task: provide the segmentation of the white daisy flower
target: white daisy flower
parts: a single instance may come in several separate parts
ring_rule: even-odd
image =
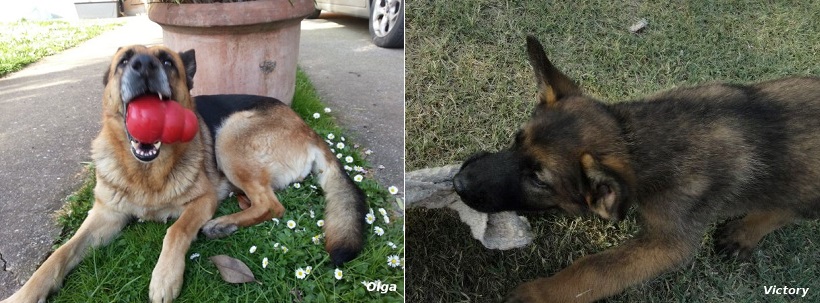
[[[267,267],[269,263],[269,261],[267,257],[264,257],[262,261],[262,266],[263,268],[267,268]]]
[[[323,220],[318,220],[317,222],[317,226],[319,227],[323,227],[325,223],[325,221]]]
[[[196,259],[196,258],[200,257],[200,254],[198,253],[194,253],[190,255],[189,259],[192,260]]]
[[[312,271],[312,266],[307,266],[305,269],[306,274],[310,274]]]
[[[359,166],[355,166],[354,165],[353,170],[359,172],[363,172],[366,171],[362,168],[364,167]]]
[[[296,268],[295,274],[298,279],[304,279],[307,273],[306,272],[303,268],[298,268],[297,270]]]
[[[331,140],[335,139],[335,135],[333,133],[329,133],[327,136],[328,139]]]
[[[390,222],[390,220],[388,216],[386,214],[384,217],[383,215],[383,221],[386,223],[384,224],[389,224]]]
[[[257,248],[256,246],[251,246],[249,250],[250,253],[252,254],[256,252]]]
[[[340,153],[337,153],[336,156],[339,160],[340,159],[344,156]]]
[[[292,220],[288,220],[286,224],[289,229],[294,229],[296,226],[297,225],[295,221]]]
[[[286,253],[290,250],[285,246],[281,246],[281,248],[284,254],[285,253]]]
[[[365,218],[366,218],[366,222],[369,224],[372,224],[376,219],[376,218],[372,213],[368,213]]]
[[[344,169],[347,171],[351,171],[352,169],[353,168],[347,165],[344,165]]]
[[[316,119],[320,118],[321,115],[318,113],[314,113],[313,116],[314,119]]]
[[[387,262],[390,267],[397,267],[401,266],[401,262],[400,258],[396,255],[391,255],[387,257]]]
[[[382,236],[384,234],[384,230],[380,227],[378,226],[374,226],[374,231],[378,236]]]
[[[383,208],[378,208],[378,212],[382,215],[385,216],[387,215],[387,211]]]
[[[388,189],[389,193],[393,195],[396,195],[398,192],[398,188],[395,186],[390,186]]]
[[[356,182],[362,182],[363,178],[363,176],[358,174],[354,176],[353,180]]]
[[[336,148],[341,149],[343,149],[345,146],[346,145],[342,142],[340,142],[336,144]]]
[[[332,148],[329,150],[333,153],[337,152],[335,150],[335,149]]]
[[[341,142],[342,141],[345,141],[345,137],[340,137]]]
[[[280,245],[280,243],[276,242],[278,243],[274,243],[273,248],[278,248]]]
[[[345,156],[345,161],[348,163],[353,163],[354,160],[352,156],[347,156],[346,158]]]
[[[311,240],[312,240],[313,243],[317,245],[320,244],[320,238],[317,234],[316,236],[313,236]]]
[[[337,280],[341,280],[343,277],[343,271],[337,268],[337,269],[334,270],[334,276]]]
[[[327,107],[325,109],[324,107],[324,112],[326,113],[330,113],[331,111],[331,109]]]
[[[278,218],[273,218],[272,220],[274,223],[274,225],[278,225],[280,222]]]
[[[310,218],[315,218],[315,212],[312,210],[310,210],[309,213]]]
[[[294,182],[293,187],[298,189],[301,188],[301,184],[299,183],[295,183]]]
[[[396,249],[397,247],[397,245],[395,243],[391,242],[387,242],[387,246],[392,247],[390,248]]]

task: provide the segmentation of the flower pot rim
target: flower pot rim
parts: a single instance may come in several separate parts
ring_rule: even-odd
[[[182,4],[170,3],[152,3],[148,13],[149,19],[163,26],[198,27],[214,27],[237,26],[263,24],[296,20],[300,20],[312,13],[315,8],[312,0],[259,0],[255,1],[220,3],[186,3]]]

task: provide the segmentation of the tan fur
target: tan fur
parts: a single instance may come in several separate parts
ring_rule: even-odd
[[[340,211],[347,221],[336,222],[338,214],[326,214],[326,228],[329,251],[344,250],[333,260],[348,261],[362,249],[361,229],[354,224],[361,216],[351,209],[363,210],[364,201],[358,188],[341,178],[348,178],[324,142],[290,108],[281,105],[232,113],[223,123],[216,140],[212,138],[208,127],[200,116],[199,132],[192,141],[185,143],[162,144],[158,157],[148,162],[138,161],[133,154],[125,130],[121,84],[124,68],[137,68],[121,64],[120,58],[127,52],[151,55],[154,59],[171,56],[175,69],[165,71],[174,99],[187,109],[195,109],[194,101],[189,92],[185,63],[182,55],[163,47],[130,46],[122,48],[116,53],[108,71],[102,105],[102,130],[92,144],[92,157],[96,166],[95,202],[89,214],[76,234],[48,258],[21,289],[2,302],[44,302],[50,292],[58,289],[67,273],[79,263],[88,248],[103,245],[111,239],[133,218],[165,222],[169,219],[178,218],[168,229],[149,286],[149,297],[151,302],[170,302],[179,296],[188,248],[200,229],[209,237],[229,235],[239,226],[248,226],[283,215],[285,210],[273,191],[303,178],[310,172],[315,172],[328,195],[328,210]],[[225,197],[231,188],[248,196],[242,200],[251,205],[247,209],[212,220],[218,201]],[[345,194],[361,198],[353,201],[341,199],[347,206],[333,203]],[[334,185],[340,181],[347,184],[340,189]],[[221,164],[217,168],[214,158]]]

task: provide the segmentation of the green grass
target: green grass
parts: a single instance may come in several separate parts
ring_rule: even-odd
[[[23,20],[10,23],[0,23],[0,77],[19,70],[27,65],[45,57],[77,45],[106,31],[121,25],[122,21],[100,20],[84,20],[76,22],[58,21],[27,21]]]
[[[334,276],[334,269],[322,245],[312,244],[312,237],[322,233],[316,222],[323,217],[324,199],[316,181],[311,177],[300,183],[300,188],[291,187],[276,194],[287,210],[278,223],[270,221],[240,230],[227,238],[211,240],[201,237],[192,244],[189,254],[199,253],[200,257],[187,260],[183,288],[177,302],[402,302],[404,297],[404,273],[401,267],[388,267],[387,256],[396,255],[403,258],[403,218],[393,215],[388,202],[394,198],[367,175],[359,185],[365,191],[369,207],[373,208],[377,219],[366,231],[366,246],[360,256],[342,267],[343,279],[337,280]],[[105,247],[91,250],[84,260],[66,279],[65,285],[51,300],[55,302],[144,302],[148,300],[148,286],[153,268],[161,250],[162,240],[170,224],[148,222],[129,224],[121,235]],[[334,144],[341,140],[342,132],[320,102],[307,77],[300,71],[297,76],[297,86],[293,107],[322,136],[332,133],[336,136]],[[84,186],[70,198],[59,220],[66,228],[62,241],[67,240],[83,220],[93,200],[94,179],[90,176]],[[217,270],[207,257],[225,254],[241,260],[249,266],[259,283],[233,285],[222,281]],[[368,291],[362,282],[377,281],[397,285],[397,291],[384,293]],[[353,165],[366,166],[366,158],[361,156],[347,137],[347,147],[337,151],[355,158]],[[239,211],[236,200],[230,197],[220,205],[217,216]],[[310,266],[314,269],[305,279],[296,279],[295,269]],[[382,207],[387,209],[391,221],[387,224],[377,210]],[[380,237],[373,232],[374,226],[381,226],[385,233]],[[294,220],[298,226],[291,231],[285,224],[289,220]],[[267,268],[262,267],[263,258],[270,259]],[[316,112],[322,113],[318,120],[311,116]],[[398,248],[391,248],[387,242],[393,242]],[[252,246],[258,247],[253,254],[249,251]],[[315,213],[315,219],[310,216],[311,210]],[[288,247],[287,253],[282,250],[282,246]]]
[[[622,102],[674,87],[715,81],[744,82],[759,81],[790,75],[820,75],[820,2],[770,1],[681,1],[668,3],[624,1],[475,1],[419,1],[407,10],[406,79],[406,166],[408,170],[458,163],[479,150],[499,150],[511,145],[514,132],[529,118],[536,97],[534,79],[526,57],[524,36],[531,33],[540,39],[554,65],[578,81],[587,93],[607,102]],[[510,251],[489,251],[470,237],[468,229],[452,211],[409,209],[407,216],[408,275],[407,302],[491,302],[499,300],[519,283],[543,276],[550,276],[585,254],[596,253],[630,238],[638,228],[633,218],[615,225],[589,218],[574,218],[554,213],[530,216],[536,236],[534,245]],[[820,257],[820,225],[815,221],[786,227],[764,238],[752,263],[724,262],[711,251],[711,237],[704,234],[703,247],[693,262],[649,282],[630,288],[610,302],[812,302],[820,300],[820,269],[815,261]],[[763,286],[775,285],[813,288],[806,298],[763,296]],[[641,18],[646,18],[650,25],[637,36],[626,29]]]

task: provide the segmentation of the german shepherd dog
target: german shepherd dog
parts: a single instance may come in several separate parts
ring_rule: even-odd
[[[194,50],[178,53],[164,47],[131,46],[118,49],[104,77],[102,129],[92,144],[92,157],[96,167],[95,202],[87,217],[73,237],[48,257],[22,288],[3,302],[44,302],[49,293],[59,288],[67,272],[77,265],[87,249],[107,243],[130,221],[136,218],[163,222],[171,218],[178,218],[168,229],[148,288],[151,302],[171,302],[180,294],[187,250],[200,229],[209,238],[227,236],[237,229],[282,216],[285,210],[273,192],[314,172],[327,196],[325,217],[326,249],[336,265],[355,258],[362,248],[365,196],[346,174],[337,158],[329,151],[327,144],[286,105],[273,98],[245,95],[221,95],[190,97],[196,65]],[[185,143],[138,142],[126,130],[125,110],[130,101],[145,94],[158,95],[167,102],[178,102],[182,107],[198,111],[199,131],[192,141]],[[240,212],[212,219],[218,204],[231,191],[238,191],[251,206]]]
[[[538,84],[538,101],[531,118],[518,132],[510,149],[494,153],[479,153],[469,158],[454,178],[454,188],[466,204],[479,211],[543,210],[556,207],[572,214],[592,213],[611,220],[621,220],[632,203],[637,206],[642,230],[636,237],[615,248],[580,258],[567,268],[548,278],[542,278],[522,284],[508,296],[508,302],[590,302],[620,293],[627,287],[655,277],[684,263],[695,254],[709,225],[722,219],[743,216],[722,225],[716,233],[716,250],[728,256],[747,258],[766,234],[795,220],[820,218],[820,79],[807,77],[782,79],[749,85],[715,84],[676,89],[632,102],[606,104],[585,95],[575,83],[551,64],[539,42],[531,35],[527,40],[527,50]]]

